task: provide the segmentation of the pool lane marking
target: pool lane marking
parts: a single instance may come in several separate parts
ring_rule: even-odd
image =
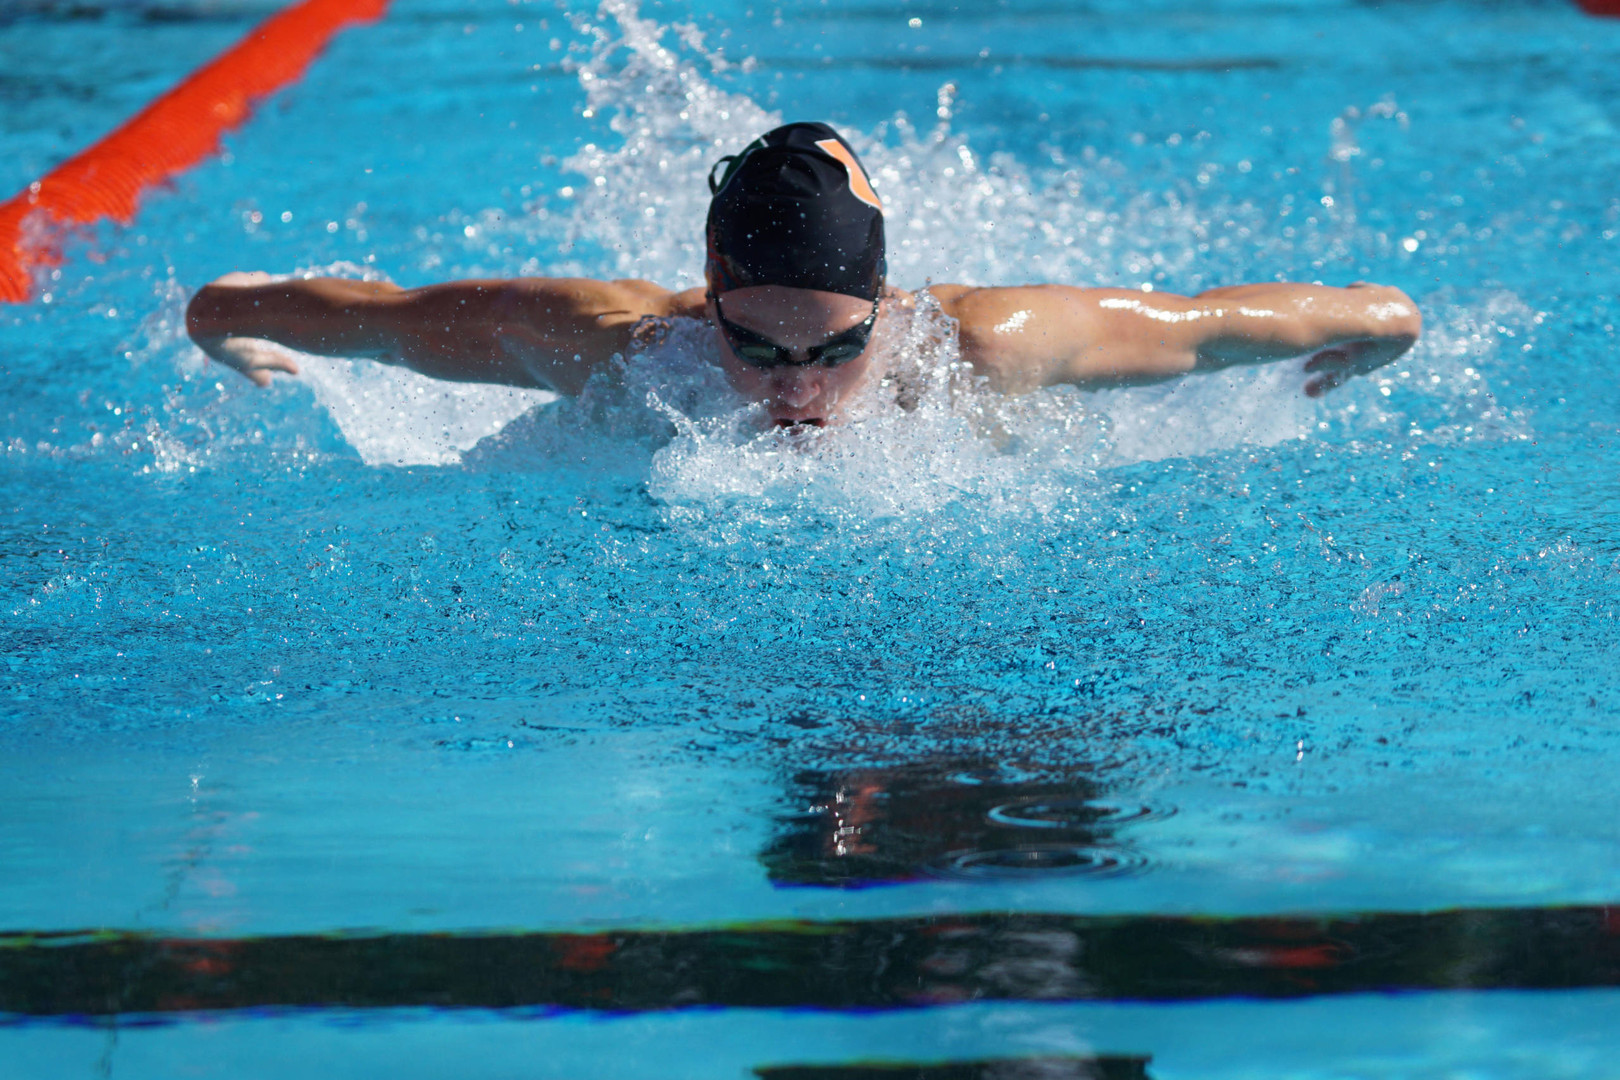
[[[262,1008],[530,1008],[621,1013],[719,1007],[875,1011],[929,1008],[970,1001],[1186,1001],[1231,998],[1278,1000],[1365,993],[1474,990],[1546,991],[1620,987],[1620,907],[1582,906],[1261,917],[1097,916],[988,913],[827,922],[756,923],[705,929],[627,929],[596,932],[315,934],[239,938],[171,938],[131,931],[0,934],[0,1028],[28,1017],[188,1014]]]
[[[1150,1055],[1077,1055],[999,1058],[963,1061],[904,1062],[886,1059],[870,1060],[849,1064],[773,1065],[756,1067],[752,1073],[760,1080],[991,1080],[1006,1077],[1086,1078],[1090,1080],[1152,1080],[1147,1070]]]
[[[200,68],[105,138],[62,164],[0,206],[0,302],[24,303],[31,298],[34,269],[60,265],[63,231],[107,219],[126,225],[133,221],[142,192],[169,179],[218,151],[222,135],[247,119],[256,102],[299,78],[328,41],[345,26],[381,18],[390,0],[300,0],[264,21],[233,47]]]

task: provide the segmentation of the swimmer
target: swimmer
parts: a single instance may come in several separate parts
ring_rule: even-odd
[[[265,387],[274,372],[298,374],[292,350],[400,365],[434,378],[538,388],[574,396],[661,320],[701,320],[711,329],[710,354],[737,392],[757,402],[778,427],[823,426],[847,418],[849,405],[883,376],[881,330],[917,303],[917,295],[887,284],[882,204],[852,148],[825,123],[796,123],[777,128],[716,165],[710,176],[705,287],[674,292],[647,281],[534,278],[460,281],[417,288],[333,278],[275,281],[265,273],[229,273],[198,291],[186,312],[189,334],[206,354]],[[1092,387],[1159,381],[1190,373],[1305,356],[1303,392],[1314,397],[1405,353],[1421,333],[1421,317],[1414,303],[1399,289],[1357,282],[1345,288],[1298,284],[1253,284],[1212,289],[1192,297],[1109,288],[931,285],[926,290],[954,322],[963,360],[995,389],[1015,394],[1064,383]]]

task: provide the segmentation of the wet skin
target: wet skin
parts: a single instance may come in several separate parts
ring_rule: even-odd
[[[377,360],[441,379],[546,389],[572,396],[634,346],[637,328],[647,319],[700,318],[714,329],[710,356],[740,393],[756,401],[777,425],[834,423],[844,416],[852,399],[879,374],[874,361],[892,309],[913,305],[915,295],[889,287],[866,351],[844,365],[760,369],[738,358],[725,341],[704,288],[674,292],[647,281],[537,278],[459,281],[406,290],[388,283],[326,278],[278,281],[263,273],[231,273],[198,291],[187,310],[187,330],[205,353],[264,386],[274,372],[297,373],[294,351]],[[1160,381],[1193,372],[1306,357],[1302,390],[1312,397],[1405,354],[1421,333],[1422,318],[1412,300],[1397,288],[1358,282],[1348,287],[1277,283],[1220,287],[1192,297],[1132,290],[1042,285],[1003,287],[933,285],[927,290],[955,327],[962,359],[994,389],[1015,394],[1062,383],[1087,387]],[[726,318],[808,359],[807,350],[866,319],[872,305],[859,297],[778,286],[759,286],[725,293]]]

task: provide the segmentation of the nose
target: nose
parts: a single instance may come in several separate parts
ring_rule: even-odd
[[[819,368],[787,368],[774,371],[771,383],[771,395],[778,403],[791,408],[802,407],[814,401],[820,394],[823,382]]]

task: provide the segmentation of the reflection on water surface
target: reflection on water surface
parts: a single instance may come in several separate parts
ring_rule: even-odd
[[[813,885],[850,888],[938,877],[975,879],[1057,874],[1109,875],[1138,871],[1146,865],[1117,830],[1163,816],[1146,806],[1109,801],[1098,782],[1082,772],[1032,779],[1012,779],[990,758],[948,758],[883,767],[799,772],[792,780],[790,798],[806,809],[781,820],[777,834],[762,856],[772,881],[780,885]]]

